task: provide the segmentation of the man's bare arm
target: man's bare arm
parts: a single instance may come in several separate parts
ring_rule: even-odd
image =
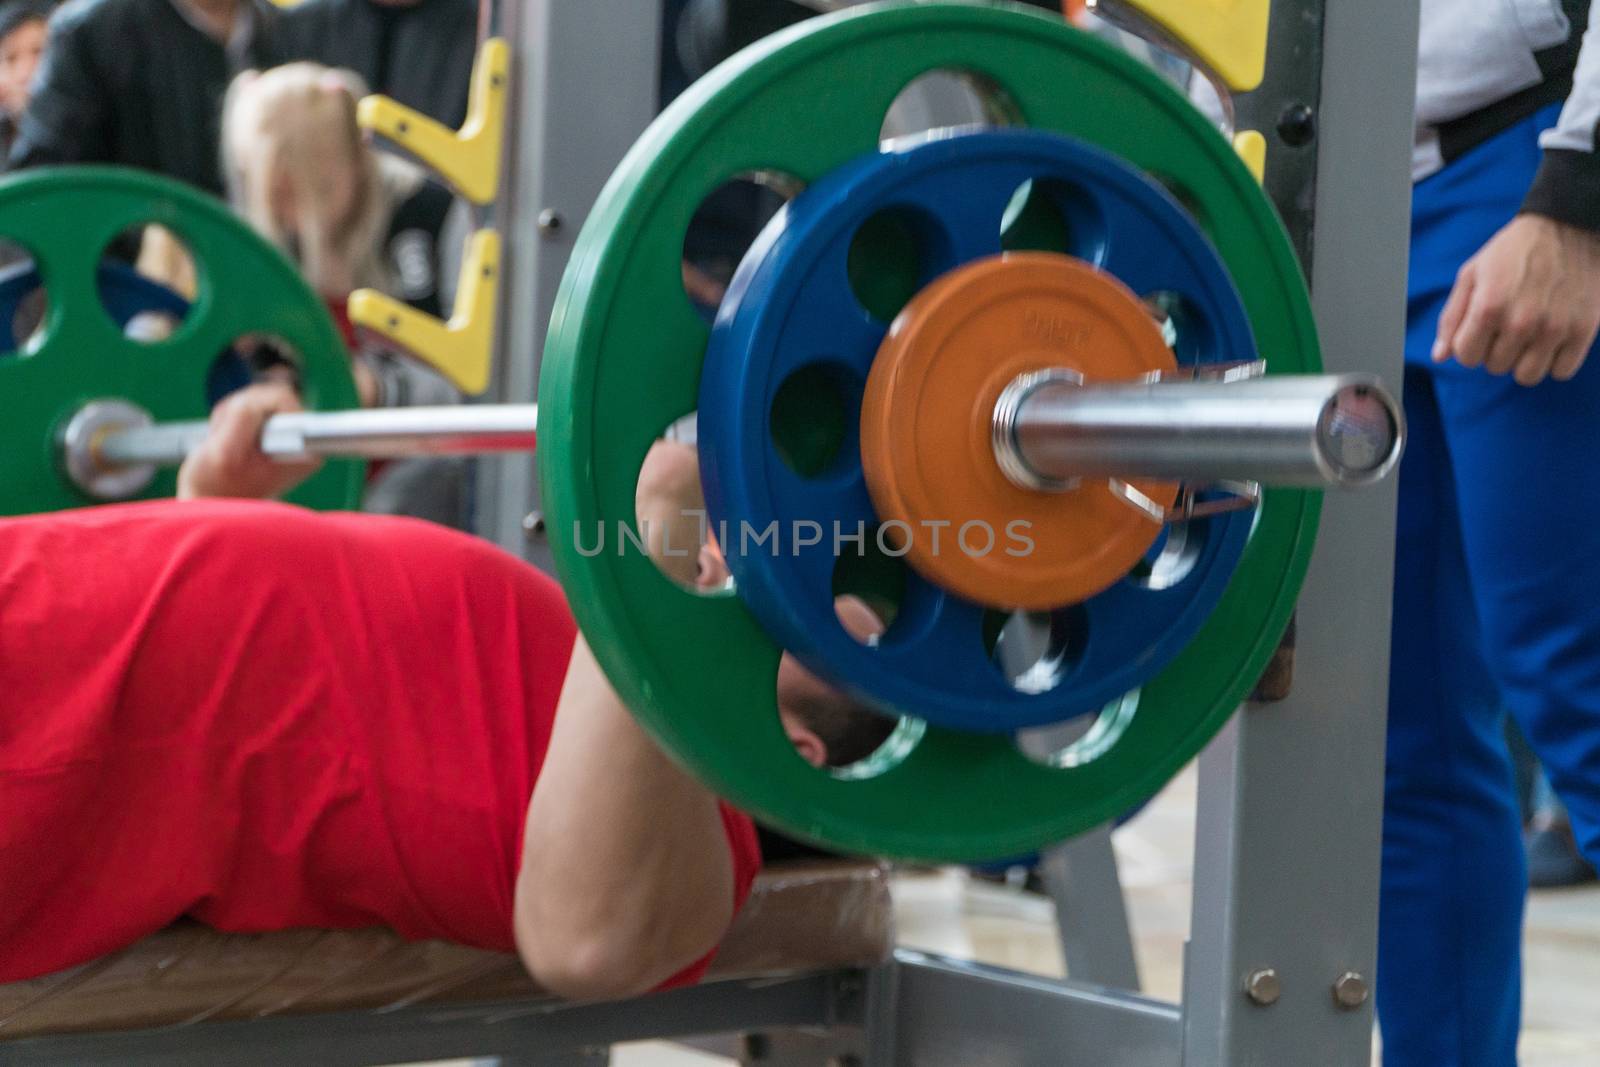
[[[558,708],[552,740],[527,813],[523,856],[515,893],[515,932],[519,952],[534,978],[551,991],[574,1000],[633,996],[655,987],[712,951],[733,917],[733,864],[717,802],[711,793],[669,760],[632,719],[580,636],[575,646]]]

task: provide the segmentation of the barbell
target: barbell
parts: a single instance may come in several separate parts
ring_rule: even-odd
[[[1400,438],[1391,398],[1376,380],[1364,375],[1320,375],[1246,383],[1246,378],[1217,384],[1152,381],[1123,385],[1074,382],[1067,396],[1048,378],[1035,383],[1019,379],[1021,395],[1003,397],[994,413],[994,462],[1024,472],[1013,476],[1025,487],[1067,492],[1085,477],[1136,477],[1209,483],[1234,480],[1281,486],[1352,487],[1378,480],[1399,456]],[[258,443],[264,456],[283,461],[333,457],[373,460],[436,455],[480,455],[533,450],[537,439],[537,404],[482,404],[277,414],[266,419]],[[202,444],[211,428],[208,419],[155,424],[148,413],[122,400],[95,400],[71,415],[60,437],[61,464],[68,477],[90,496],[122,501],[143,493],[156,468],[178,465]],[[96,475],[138,475],[138,487],[110,491],[93,485]]]
[[[261,444],[269,456],[336,456],[300,498],[323,506],[353,506],[363,458],[532,448],[535,440],[552,549],[575,616],[615,688],[665,749],[722,795],[788,832],[844,849],[940,861],[1015,856],[1109,819],[1147,798],[1207,742],[1260,674],[1289,616],[1310,552],[1322,487],[1371,485],[1398,462],[1404,427],[1395,400],[1370,376],[1321,374],[1308,295],[1279,222],[1247,170],[1199,114],[1148,70],[1057,20],[1000,5],[886,4],[814,19],[756,44],[698,82],[646,131],[601,192],[564,277],[543,358],[539,404],[356,411],[346,357],[325,310],[284,259],[207,199],[140,174],[97,169],[33,173],[0,185],[0,230],[34,251],[50,305],[41,336],[0,366],[8,450],[0,509],[20,512],[171,491],[168,473],[204,436],[205,380],[218,354],[244,334],[271,332],[296,353],[309,411],[268,419]],[[641,553],[588,551],[598,530],[636,526],[635,495],[644,456],[664,428],[696,411],[707,515],[734,572],[734,587],[699,596],[674,584]],[[187,241],[200,267],[200,294],[174,336],[148,346],[125,338],[96,295],[100,248],[128,226],[155,221]],[[780,172],[802,188],[748,252],[709,331],[684,294],[679,260],[697,205],[726,179],[756,171]],[[783,651],[902,725],[876,755],[848,769],[818,770],[799,760],[778,724],[775,674]],[[1027,129],[971,130],[880,146],[879,122],[902,87],[934,68],[969,73],[1002,94]],[[1005,670],[996,646],[1019,613],[1050,634],[1050,649],[1029,671]],[[1088,733],[1047,761],[1021,753],[1017,730],[1083,717]],[[889,622],[876,642],[856,642],[833,615],[837,596],[864,596]],[[1028,551],[971,550],[982,531],[1026,536]]]

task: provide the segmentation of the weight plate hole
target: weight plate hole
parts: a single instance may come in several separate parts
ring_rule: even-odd
[[[190,305],[195,301],[199,285],[197,262],[187,242],[169,228],[156,224],[128,226],[111,240],[102,252],[101,262],[110,268],[98,271],[97,286],[102,308],[118,329],[131,340],[144,344],[156,344],[173,336],[187,319]],[[178,297],[169,308],[135,308],[119,297],[115,270],[117,266],[128,267],[170,289]]]
[[[1180,366],[1233,358],[1217,349],[1216,334],[1209,321],[1196,303],[1180,293],[1167,290],[1160,290],[1144,295],[1144,302],[1176,357]]]
[[[685,235],[681,265],[684,290],[690,302],[708,323],[714,320],[722,298],[744,256],[770,219],[805,186],[801,180],[783,172],[762,170],[743,173],[721,184],[703,199],[694,212]]]
[[[1000,245],[1007,252],[1034,251],[1067,254],[1097,265],[1104,262],[1107,245],[1107,226],[1095,197],[1080,185],[1055,179],[1034,179],[1024,182],[1013,192],[1000,222]]]
[[[878,777],[905,760],[926,731],[925,722],[886,715],[812,674],[794,656],[784,654],[777,675],[777,704],[782,730],[801,760],[842,780],[863,780]]]
[[[698,460],[696,416],[692,413],[672,422],[646,453],[636,484],[635,521],[634,527],[579,532],[579,550],[590,555],[596,551],[645,552],[665,578],[686,591],[701,596],[727,595],[735,586],[717,534],[707,518]]]
[[[784,653],[777,674],[777,703],[782,727],[800,759],[845,781],[878,777],[903,761],[921,738],[926,724],[889,715],[813,674],[791,654]],[[839,542],[831,589],[836,617],[843,631],[862,645],[873,648],[894,623],[906,593],[906,569],[902,560],[877,548],[873,530],[864,530],[860,540]]]
[[[886,144],[910,138],[923,138],[952,129],[1018,126],[1023,124],[1021,109],[1009,93],[994,79],[986,74],[959,68],[941,68],[920,75],[907,84],[896,96],[887,111],[880,129],[880,141]]]
[[[296,347],[279,336],[266,333],[254,333],[241,336],[217,354],[207,372],[205,383],[205,403],[212,407],[227,395],[254,382],[276,381],[287,384],[297,392],[302,390],[304,358]]]
[[[806,479],[821,478],[857,461],[859,454],[859,426],[864,383],[856,371],[840,363],[824,361],[809,364],[790,374],[775,393],[769,415],[771,440],[778,454],[795,473]]]
[[[1149,176],[1166,190],[1208,236],[1212,236],[1212,225],[1209,216],[1187,184],[1176,178],[1158,173],[1154,173]]]
[[[948,239],[937,222],[921,211],[909,208],[891,208],[876,213],[867,219],[855,233],[848,250],[847,267],[849,284],[860,305],[873,317],[883,323],[890,323],[918,291],[944,269],[954,265]]]
[[[847,758],[865,749],[885,726],[863,720],[848,739],[854,744],[837,744],[827,771],[833,778],[844,781],[864,781],[879,777],[897,767],[907,759],[926,733],[927,725],[923,720],[906,717],[897,720],[864,709],[861,713],[870,715],[888,725],[887,736],[866,755],[852,760]]]
[[[1168,524],[1141,560],[1137,562],[1128,575],[1128,580],[1141,588],[1157,591],[1171,589],[1184,581],[1193,573],[1203,551],[1209,527],[1208,519]]]
[[[1068,769],[1086,765],[1109,751],[1125,733],[1139,707],[1140,692],[1135,690],[1112,701],[1097,712],[1081,715],[1050,725],[1018,731],[1016,741],[1018,750],[1031,761],[1055,769]]]
[[[983,620],[983,640],[991,661],[1010,685],[1019,692],[1029,695],[1039,695],[1055,689],[1081,661],[1087,644],[1088,616],[1080,604],[1050,612],[987,610]]]
[[[10,320],[0,325],[0,358],[32,356],[42,345],[47,328],[46,318],[49,308],[48,295],[35,268],[35,258],[28,248],[8,238],[0,238],[0,264],[4,266],[0,278],[0,309]]]
[[[906,599],[908,587],[908,568],[903,557],[903,548],[895,543],[893,527],[864,526],[857,530],[841,528],[824,532],[824,537],[834,537],[835,562],[831,584],[836,614],[842,628],[858,643],[872,648],[890,637]]]

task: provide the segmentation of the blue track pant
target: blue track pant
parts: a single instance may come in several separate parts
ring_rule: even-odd
[[[1568,808],[1580,844],[1592,863],[1600,860],[1600,355],[1592,355],[1575,380],[1522,388],[1509,378],[1428,361],[1437,321],[1459,268],[1515,215],[1539,162],[1536,134],[1556,118],[1553,107],[1486,143],[1415,187],[1404,396],[1411,437],[1401,471],[1390,698],[1377,1001],[1388,1067],[1505,1067],[1514,1063],[1520,1011],[1520,942],[1526,875],[1511,768],[1502,732],[1502,707],[1515,715]]]

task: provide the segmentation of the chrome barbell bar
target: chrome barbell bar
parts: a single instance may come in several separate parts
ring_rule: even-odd
[[[1084,384],[1076,373],[1062,368],[1022,375],[1008,385],[995,408],[992,440],[1000,468],[1019,486],[1042,491],[1066,491],[1088,478],[1145,479],[1201,483],[1246,482],[1285,487],[1355,487],[1378,482],[1398,463],[1404,444],[1404,414],[1394,398],[1373,375],[1288,375],[1220,380],[1155,378],[1127,383]]]
[[[1360,375],[1284,376],[1206,380],[1157,378],[1135,382],[1086,384],[1070,370],[1022,375],[1006,388],[993,414],[993,445],[998,466],[1017,484],[1038,491],[1068,491],[1086,477],[1313,487],[1361,486],[1378,481],[1397,464],[1404,441],[1403,414],[1391,394],[1373,377]],[[399,408],[279,414],[267,419],[261,441],[262,452],[274,458],[355,457],[374,459],[446,454],[466,455],[531,450],[536,442],[537,408],[529,404]],[[138,493],[160,467],[180,463],[206,438],[206,421],[157,424],[140,408],[116,399],[88,403],[70,420],[61,437],[63,465],[74,482],[97,499],[123,499]]]
[[[283,413],[266,419],[260,445],[267,456],[288,461],[316,457],[398,458],[427,455],[469,455],[532,450],[536,443],[537,405],[468,405]],[[180,464],[206,437],[210,425],[203,420],[157,424],[139,407],[119,400],[99,400],[80,408],[61,434],[62,463],[70,479],[91,496],[105,500],[127,499],[144,489],[159,467]]]
[[[288,413],[271,416],[263,428],[261,448],[270,457],[291,459],[311,457],[357,457],[378,459],[447,454],[477,454],[532,450],[536,440],[537,405],[469,405]],[[204,420],[130,428],[103,434],[95,449],[100,462],[110,465],[155,464],[178,464],[204,440],[209,428]]]

